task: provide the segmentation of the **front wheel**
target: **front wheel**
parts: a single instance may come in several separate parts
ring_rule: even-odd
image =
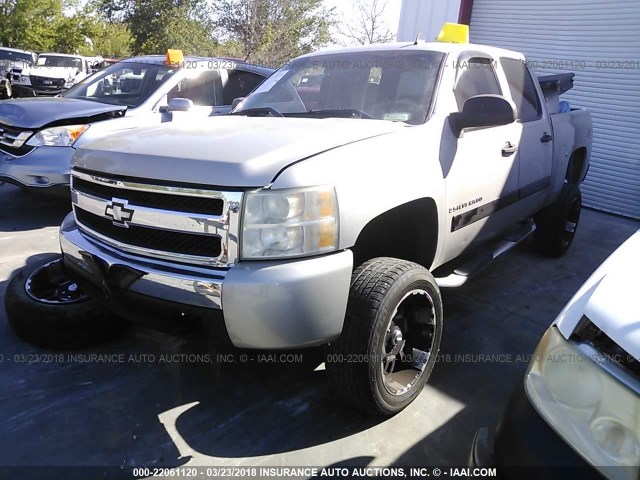
[[[12,87],[10,81],[7,79],[5,79],[0,86],[0,99],[11,99],[12,97]]]
[[[436,361],[442,335],[443,313],[441,296],[435,280],[428,270],[412,262],[391,258],[374,258],[354,270],[343,331],[337,341],[331,343],[327,350],[326,365],[328,381],[342,399],[359,409],[374,414],[391,415],[401,411],[417,397],[430,375]]]

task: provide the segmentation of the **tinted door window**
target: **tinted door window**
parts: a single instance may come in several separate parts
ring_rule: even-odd
[[[456,85],[454,91],[458,108],[461,110],[466,100],[474,96],[485,94],[502,94],[491,60],[485,58],[476,57],[466,60],[461,60],[458,65],[458,75]]]
[[[234,99],[241,97],[245,97],[263,81],[264,77],[257,74],[236,70],[228,70],[228,79],[225,86],[223,88],[223,105],[231,105]]]
[[[525,64],[519,60],[506,58],[502,58],[500,61],[508,81],[511,95],[517,109],[517,118],[523,122],[527,122],[539,119],[541,116],[541,107],[533,79]]]

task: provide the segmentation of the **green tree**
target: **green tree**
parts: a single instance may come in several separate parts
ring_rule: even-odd
[[[53,49],[57,40],[57,27],[62,18],[62,0],[0,0],[0,42],[5,46],[41,51]]]
[[[121,21],[126,23],[133,35],[133,41],[132,48],[134,53],[139,54],[149,53],[154,54],[161,53],[170,48],[182,49],[187,54],[206,54],[211,53],[216,44],[213,34],[212,12],[208,0],[98,0],[98,8],[112,21]]]
[[[206,18],[199,18],[188,5],[178,6],[159,11],[156,15],[147,15],[142,11],[137,11],[130,19],[131,24],[139,25],[146,19],[145,27],[134,29],[134,49],[136,53],[162,53],[171,48],[181,49],[185,54],[198,55],[210,54],[216,44],[212,35],[213,29]]]
[[[92,38],[94,46],[94,53],[107,57],[120,58],[126,57],[132,54],[133,37],[128,27],[123,23],[114,23],[105,21],[97,24],[96,32]]]
[[[95,55],[91,45],[92,40],[96,35],[98,27],[98,22],[94,19],[80,15],[75,15],[71,17],[63,16],[56,22],[56,34],[53,48],[56,52],[65,53],[77,53],[85,55]]]
[[[310,52],[329,43],[331,39],[330,31],[335,22],[333,9],[329,10],[324,6],[323,0],[216,0],[215,5],[218,13],[217,22],[218,30],[225,41],[224,46],[233,41],[243,46],[243,58],[248,61],[275,66],[280,66],[293,57]]]

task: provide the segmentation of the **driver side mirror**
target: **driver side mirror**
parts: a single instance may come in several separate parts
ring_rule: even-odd
[[[514,122],[516,117],[513,105],[504,96],[489,94],[485,94],[472,97],[465,101],[462,112],[452,113],[449,118],[451,127],[456,137],[460,138],[462,132],[465,128],[480,127],[488,127],[506,125]]]
[[[167,112],[188,111],[193,108],[193,103],[190,99],[177,97],[169,100],[168,105],[161,110]]]
[[[247,97],[238,97],[233,100],[231,106],[231,110],[233,110]]]

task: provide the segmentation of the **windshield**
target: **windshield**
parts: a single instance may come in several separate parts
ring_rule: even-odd
[[[14,63],[23,63],[28,65],[32,64],[33,59],[31,55],[25,53],[9,51],[0,49],[0,60],[8,60]]]
[[[247,98],[234,113],[250,114],[250,110],[261,109],[286,116],[345,117],[345,112],[354,118],[370,118],[416,124],[424,123],[427,117],[440,67],[444,54],[439,52],[394,50],[390,51],[327,54],[298,59],[277,71]]]
[[[159,64],[124,62],[119,62],[89,77],[63,93],[63,97],[87,100],[116,105],[125,105],[131,107],[137,107],[145,101],[176,71],[175,67]]]
[[[51,56],[47,55],[39,55],[36,61],[36,66],[53,67],[76,68],[82,71],[82,59],[78,57]]]

